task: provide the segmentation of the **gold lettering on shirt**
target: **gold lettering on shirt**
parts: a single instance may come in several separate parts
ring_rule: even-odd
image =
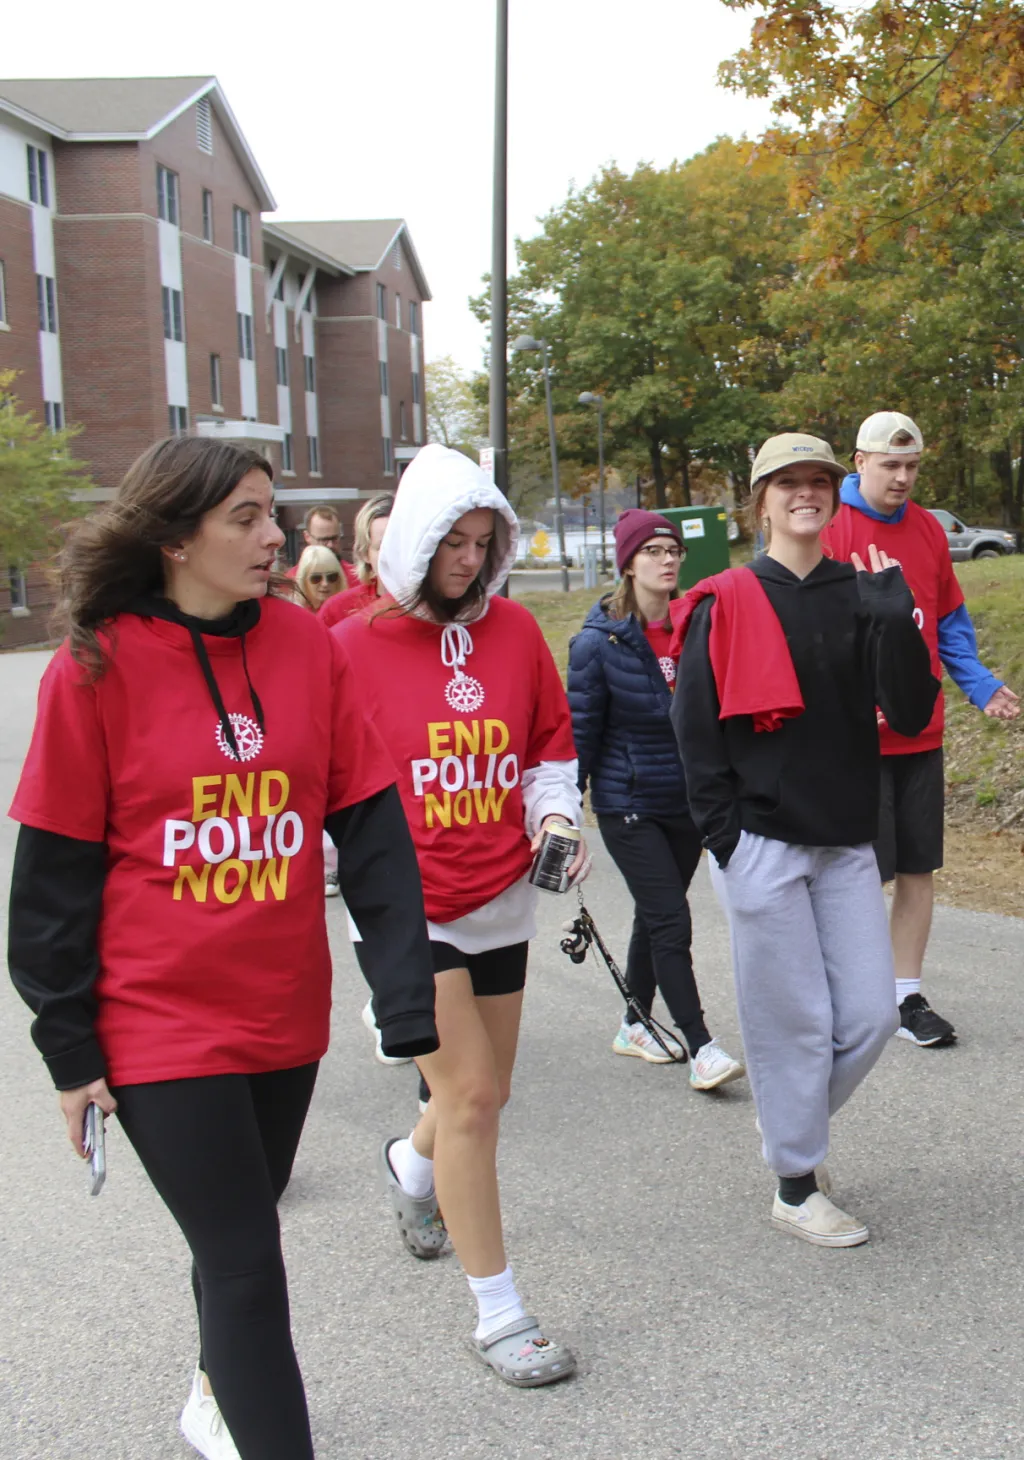
[[[414,797],[423,802],[424,823],[427,828],[461,826],[501,821],[505,802],[510,790],[520,783],[519,757],[507,751],[511,737],[507,723],[498,719],[428,722],[426,727],[428,756],[412,760],[410,767]]]
[[[166,819],[163,826],[163,867],[176,869],[171,899],[181,902],[187,895],[198,903],[216,903],[229,906],[248,896],[257,902],[286,900],[290,860],[303,848],[306,828],[297,812],[287,809],[291,782],[284,771],[268,770],[258,773],[199,776],[191,778],[191,820]],[[191,851],[197,851],[204,860],[197,866],[181,859]]]

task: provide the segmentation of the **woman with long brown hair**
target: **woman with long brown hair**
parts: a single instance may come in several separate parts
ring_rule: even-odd
[[[365,717],[346,655],[309,613],[270,595],[274,555],[283,537],[273,518],[271,469],[257,453],[225,443],[183,438],[159,442],[131,467],[115,500],[77,526],[62,557],[62,614],[67,637],[43,676],[35,731],[11,813],[21,824],[12,883],[9,963],[14,984],[34,1013],[33,1036],[57,1088],[71,1146],[82,1155],[84,1116],[92,1103],[117,1118],[192,1250],[201,1353],[181,1422],[184,1435],[207,1460],[308,1460],[313,1451],[303,1386],[292,1343],[276,1203],[287,1183],[329,1032],[331,967],[322,902],[321,830],[326,827],[339,847],[341,885],[380,971],[376,994],[385,1050],[414,1056],[436,1049],[433,981],[418,870],[386,750]]]

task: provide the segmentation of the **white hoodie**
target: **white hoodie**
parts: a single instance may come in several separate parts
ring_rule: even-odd
[[[473,651],[471,626],[486,614],[491,598],[505,582],[515,560],[519,531],[518,521],[508,501],[476,464],[463,454],[432,443],[421,450],[402,476],[380,548],[378,574],[384,589],[407,608],[414,602],[438,545],[460,517],[477,508],[493,509],[499,550],[497,567],[486,585],[486,599],[469,610],[466,620],[446,625],[441,637],[441,657],[459,679],[467,658]],[[427,925],[432,939],[449,942],[465,953],[474,953],[523,941],[535,935],[536,892],[523,878],[482,908],[452,922]],[[521,785],[527,835],[533,837],[546,815],[559,814],[575,825],[581,824],[581,800],[577,785],[577,761],[544,762],[523,772]]]

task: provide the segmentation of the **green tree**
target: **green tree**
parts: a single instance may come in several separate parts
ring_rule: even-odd
[[[86,465],[71,458],[68,447],[80,428],[52,432],[32,414],[23,410],[14,390],[16,371],[0,371],[0,559],[10,565],[26,566],[51,552],[58,539],[60,525],[70,516],[78,515],[82,509],[72,502],[71,491],[92,484],[83,474]]]
[[[479,394],[475,391],[473,380],[459,368],[452,356],[448,355],[428,363],[425,370],[426,386],[426,415],[428,439],[448,447],[464,451],[475,458],[479,448],[487,438],[486,416],[482,414]]]

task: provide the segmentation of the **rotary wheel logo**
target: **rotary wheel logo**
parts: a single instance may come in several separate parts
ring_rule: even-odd
[[[481,708],[485,697],[483,686],[475,677],[460,674],[450,680],[445,689],[445,698],[452,709],[460,713],[471,713]]]
[[[238,758],[243,762],[249,761],[258,755],[263,747],[264,739],[263,733],[258,723],[249,717],[239,714],[230,714],[229,718],[234,734],[239,754]],[[217,745],[227,758],[235,760],[236,756],[224,733],[223,725],[218,722],[215,735]]]
[[[674,683],[676,678],[676,665],[670,657],[667,656],[659,658],[659,665],[666,681],[670,684]]]

